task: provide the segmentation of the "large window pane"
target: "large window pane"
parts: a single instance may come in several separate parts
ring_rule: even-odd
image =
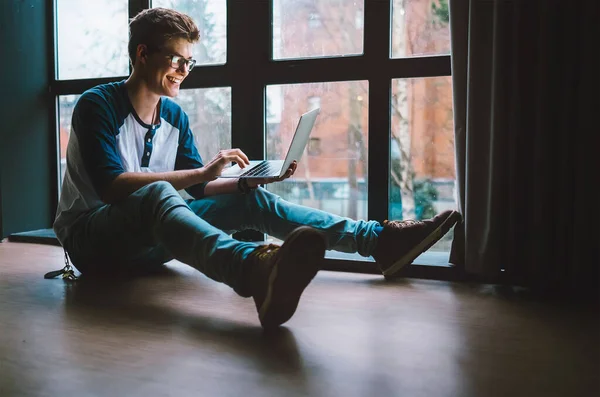
[[[363,53],[363,38],[364,0],[273,0],[273,59],[300,58],[355,55]]]
[[[449,0],[392,0],[393,7],[392,12],[392,57],[397,58],[424,55],[450,54],[449,9]]]
[[[422,219],[431,217],[444,210],[457,208],[455,189],[454,135],[451,76],[430,78],[402,79],[392,79],[392,91],[391,164],[389,210],[389,219]],[[452,231],[429,250],[449,252],[452,235]]]
[[[226,63],[227,42],[226,41],[226,6],[227,2],[223,0],[152,0],[152,7],[170,8],[186,14],[192,18],[199,28],[201,37],[199,42],[193,47],[193,56],[198,61],[198,65],[217,64],[222,64]]]
[[[204,162],[208,161],[214,157],[220,149],[226,149],[231,148],[231,88],[227,87],[220,87],[216,88],[196,89],[189,89],[181,90],[178,96],[174,99],[183,109],[188,114],[190,122],[190,128],[194,134],[197,147]]]
[[[266,185],[268,189],[289,201],[356,219],[367,219],[368,109],[367,101],[368,93],[368,81],[351,81],[346,82],[313,83],[286,85],[273,85],[267,87],[267,127],[266,146],[268,159],[281,159],[287,150],[300,115],[315,107],[321,107],[321,112],[317,119],[308,145],[293,178],[277,183]]]
[[[58,79],[96,78],[127,75],[129,64],[127,52],[128,28],[128,0],[87,1],[75,0],[57,0],[56,6],[57,14],[57,31]]]

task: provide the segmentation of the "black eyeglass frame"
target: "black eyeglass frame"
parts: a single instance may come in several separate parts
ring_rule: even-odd
[[[173,54],[171,54],[166,56],[167,59],[170,59],[171,64],[170,66],[175,69],[179,69],[183,67],[184,65],[186,66],[188,71],[192,71],[195,66],[197,62],[195,59],[187,59],[181,56]]]

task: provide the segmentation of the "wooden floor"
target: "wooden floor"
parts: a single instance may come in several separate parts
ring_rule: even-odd
[[[7,242],[0,244],[0,396],[320,396],[493,397],[600,396],[599,364],[600,354],[598,311],[540,302],[490,286],[419,280],[403,280],[389,284],[377,276],[321,272],[307,289],[296,314],[280,331],[265,335],[260,328],[252,300],[238,297],[228,288],[179,263],[171,262],[165,272],[124,282],[82,281],[70,284],[60,280],[43,280],[43,273],[62,266],[62,251],[59,247]]]

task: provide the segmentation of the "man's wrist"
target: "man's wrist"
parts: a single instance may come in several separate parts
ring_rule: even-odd
[[[242,193],[243,194],[247,194],[256,189],[259,186],[252,186],[248,183],[248,179],[246,178],[239,178],[237,184],[238,191]]]
[[[200,183],[208,182],[212,179],[208,179],[206,175],[206,171],[204,167],[199,167],[201,168],[196,168],[191,170],[193,174],[192,173],[195,184]]]
[[[246,183],[249,188],[249,189],[253,190],[257,189],[260,184],[255,184],[254,181],[245,178]]]

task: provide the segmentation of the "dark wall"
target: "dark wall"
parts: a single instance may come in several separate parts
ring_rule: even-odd
[[[52,99],[48,92],[49,82],[49,52],[48,24],[49,0],[1,0],[0,5],[0,40],[2,51],[2,60],[0,64],[0,116],[3,124],[0,130],[0,223],[0,231],[4,237],[11,233],[50,227],[54,211],[52,195],[55,191],[54,180],[55,170],[50,165],[56,161],[53,153],[55,130],[51,127]]]

